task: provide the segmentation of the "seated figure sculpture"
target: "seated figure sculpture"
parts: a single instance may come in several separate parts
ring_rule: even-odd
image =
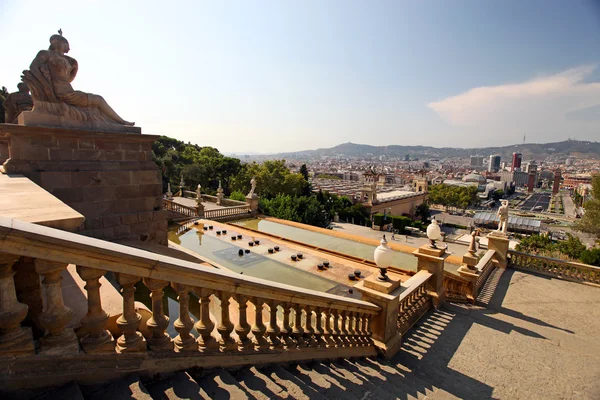
[[[33,106],[31,95],[29,93],[29,89],[25,83],[21,82],[17,86],[19,91],[8,94],[3,104],[5,111],[5,123],[17,124],[19,114],[24,111],[28,111],[32,110]]]
[[[26,125],[40,125],[106,129],[121,131],[126,131],[126,127],[132,127],[135,123],[124,120],[110,107],[103,97],[98,95],[74,90],[70,83],[75,79],[78,69],[78,64],[76,60],[66,55],[70,49],[68,40],[60,34],[51,35],[49,49],[40,51],[32,62],[29,70],[23,71],[22,79],[30,88],[34,105],[33,111],[22,113],[18,123]]]

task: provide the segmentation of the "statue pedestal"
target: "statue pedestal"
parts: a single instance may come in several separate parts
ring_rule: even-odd
[[[131,239],[167,245],[167,219],[162,207],[162,184],[160,172],[152,159],[152,144],[159,136],[44,127],[0,124],[0,137],[5,137],[9,143],[9,158],[3,165],[3,172],[9,174],[22,174],[77,211],[85,217],[85,223],[77,233],[106,240]]]
[[[494,250],[496,253],[494,259],[498,261],[498,266],[501,268],[507,268],[508,261],[509,239],[505,234],[495,231],[487,235],[488,241],[488,250]]]
[[[381,281],[377,279],[377,275],[371,275],[363,280],[364,287],[383,293],[388,294],[392,292],[400,286],[401,281],[393,276],[389,276],[388,273],[389,281]]]
[[[254,215],[258,212],[258,196],[255,194],[250,195],[246,196],[246,203],[249,205],[251,213]]]

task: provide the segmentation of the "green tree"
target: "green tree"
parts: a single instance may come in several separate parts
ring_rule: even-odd
[[[585,214],[581,219],[574,224],[574,228],[580,231],[592,234],[597,238],[600,238],[600,175],[594,175],[592,178],[592,185],[591,198],[584,203]]]
[[[230,184],[232,190],[240,191],[246,194],[250,189],[250,180],[254,177],[257,183],[256,191],[259,196],[263,198],[269,199],[273,198],[279,194],[300,195],[302,194],[307,182],[300,173],[293,173],[285,166],[285,160],[270,160],[259,164],[255,162],[242,165],[238,173],[231,180]]]
[[[600,266],[600,248],[596,248],[592,249],[587,249],[582,252],[580,256],[580,260],[584,263],[590,265],[596,266]]]
[[[415,216],[419,218],[422,222],[426,222],[431,216],[430,210],[429,206],[425,203],[421,203],[423,204],[418,205],[415,210]]]
[[[562,253],[568,256],[573,259],[579,259],[583,251],[585,251],[586,247],[581,241],[578,237],[574,236],[571,234],[567,234],[567,240],[563,241],[557,243],[557,249]]]
[[[492,197],[496,202],[504,197],[504,191],[502,190],[497,190],[493,192]]]

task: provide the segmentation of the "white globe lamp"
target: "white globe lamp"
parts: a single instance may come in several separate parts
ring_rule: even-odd
[[[437,222],[437,220],[433,219],[431,223],[427,228],[426,232],[428,237],[430,241],[430,248],[437,249],[435,242],[441,238],[441,230]]]
[[[387,274],[387,268],[391,263],[393,256],[393,251],[389,247],[385,235],[384,235],[380,242],[380,245],[375,249],[374,254],[374,259],[377,266],[380,270],[380,275],[376,278],[381,281],[388,281],[389,279],[386,274]]]

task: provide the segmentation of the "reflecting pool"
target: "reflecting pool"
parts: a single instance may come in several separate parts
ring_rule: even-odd
[[[374,261],[373,255],[376,246],[358,242],[304,229],[282,224],[275,222],[262,219],[248,219],[239,221],[232,222],[232,224],[237,225],[258,231],[301,242],[317,247],[353,256],[362,259]],[[394,253],[391,265],[402,269],[416,271],[417,265],[417,259],[411,254],[395,251]]]

